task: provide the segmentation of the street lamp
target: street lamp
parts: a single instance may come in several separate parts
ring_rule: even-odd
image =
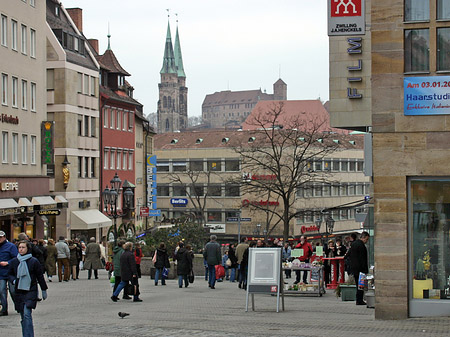
[[[320,216],[316,217],[315,224],[317,228],[317,232],[320,234],[320,230],[322,222],[322,218],[323,217]],[[323,241],[321,238],[321,242],[323,246]]]
[[[333,232],[335,221],[331,216],[332,215],[328,215],[328,216],[326,220],[326,228],[327,242],[328,240],[328,235],[331,235]]]
[[[117,246],[117,235],[118,237],[117,228],[117,218],[121,217],[117,212],[117,201],[120,194],[120,188],[122,182],[118,176],[117,171],[111,182],[110,180],[111,186],[110,190],[107,185],[102,194],[103,200],[106,213],[113,218],[114,222],[113,224],[114,228],[114,245]]]

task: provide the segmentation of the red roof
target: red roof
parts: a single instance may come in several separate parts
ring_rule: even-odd
[[[259,101],[253,109],[251,113],[242,125],[242,130],[255,130],[265,128],[279,127],[292,129],[295,128],[309,130],[314,126],[318,126],[317,130],[322,132],[326,131],[349,134],[349,131],[330,127],[329,114],[320,100],[287,100],[283,101]]]

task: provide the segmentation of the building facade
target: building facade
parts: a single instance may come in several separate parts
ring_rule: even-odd
[[[102,228],[111,225],[111,221],[99,211],[100,203],[100,172],[99,167],[100,161],[99,144],[100,140],[99,125],[99,65],[89,48],[88,44],[82,32],[82,11],[78,8],[66,10],[58,0],[47,0],[47,20],[48,26],[47,35],[47,104],[48,120],[54,122],[55,132],[54,170],[50,183],[50,187],[53,193],[62,195],[68,202],[68,208],[55,218],[55,227],[48,236],[55,238],[59,236],[72,237],[76,236],[86,239],[92,236],[99,238],[102,234]]]
[[[206,225],[224,241],[236,241],[239,233],[246,236],[262,236],[265,230],[270,231],[270,237],[283,237],[283,226],[279,225],[271,230],[276,220],[267,218],[267,213],[250,206],[255,203],[272,208],[282,207],[277,199],[244,192],[235,181],[240,179],[245,175],[245,179],[268,180],[275,178],[263,171],[242,172],[240,155],[233,149],[241,144],[253,141],[255,134],[251,131],[213,130],[162,134],[155,136],[155,153],[158,159],[157,169],[158,191],[158,207],[162,212],[162,217],[155,220],[163,222],[174,222],[181,217],[190,217],[198,212],[188,195],[206,196],[204,215]],[[302,234],[318,238],[325,235],[324,225],[319,233],[316,223],[322,209],[364,200],[370,182],[362,172],[364,163],[363,159],[362,142],[360,138],[356,143],[348,143],[342,151],[338,151],[328,158],[321,159],[311,164],[314,170],[323,170],[335,183],[316,182],[296,191],[295,209],[300,212],[290,225],[290,237],[297,237]],[[335,209],[329,213],[335,221],[334,235],[343,235],[360,230],[360,223],[355,222],[356,208]],[[240,225],[237,217],[241,218]]]
[[[22,1],[16,0],[2,3],[0,10],[1,19],[0,26],[0,68],[1,79],[0,86],[1,93],[0,116],[1,140],[0,203],[0,229],[6,233],[9,240],[16,237],[22,231],[33,237],[43,238],[49,229],[48,219],[44,216],[40,217],[39,212],[45,209],[57,210],[56,202],[50,195],[49,177],[47,177],[47,156],[43,150],[47,149],[52,153],[51,145],[46,149],[41,143],[44,123],[47,119],[46,114],[46,74],[45,70],[46,58],[45,42],[46,38],[46,10],[45,3],[41,1]],[[52,205],[44,205],[45,201]]]
[[[187,99],[188,89],[186,86],[186,75],[184,71],[179,35],[177,26],[175,41],[173,46],[170,28],[170,23],[168,23],[164,55],[162,68],[160,72],[161,77],[161,81],[158,86],[159,88],[159,98],[157,108],[158,133],[171,132],[187,128]]]
[[[264,100],[287,100],[287,85],[283,80],[279,79],[273,84],[273,94],[268,94],[260,90],[262,89],[243,91],[230,91],[230,90],[218,92],[206,96],[202,104],[202,115],[203,123],[210,128],[233,128],[238,129],[248,116],[259,101]]]

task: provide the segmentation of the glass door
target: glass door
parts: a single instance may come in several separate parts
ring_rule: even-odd
[[[409,182],[409,303],[410,317],[436,316],[445,316],[450,315],[450,238],[449,234],[450,214],[450,179],[432,178],[427,179],[411,178]]]

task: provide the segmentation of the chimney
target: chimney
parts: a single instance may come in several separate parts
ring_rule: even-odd
[[[83,31],[82,26],[82,9],[80,8],[67,8],[66,10],[75,24],[78,30],[81,32]]]
[[[98,55],[99,53],[99,43],[98,39],[88,39],[88,41],[91,46],[95,51]]]

